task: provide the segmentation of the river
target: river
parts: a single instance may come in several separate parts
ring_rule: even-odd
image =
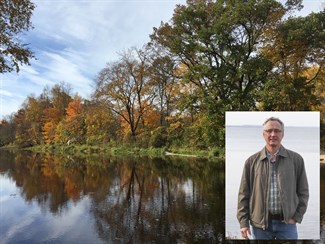
[[[12,152],[1,150],[0,161],[0,243],[189,243],[195,241],[201,241],[205,243],[217,243],[224,240],[224,164],[220,162],[214,162],[202,159],[175,157],[169,158],[125,157],[94,155],[85,158],[66,156],[54,156],[20,151]]]

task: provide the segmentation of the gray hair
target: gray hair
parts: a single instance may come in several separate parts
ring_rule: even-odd
[[[281,126],[283,131],[284,129],[284,124],[279,118],[273,117],[268,118],[263,124],[263,128],[269,121],[275,121],[279,123]]]

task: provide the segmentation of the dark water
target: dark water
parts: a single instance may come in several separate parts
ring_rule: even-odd
[[[224,166],[222,162],[213,162],[202,159],[180,158],[132,158],[95,156],[86,158],[68,157],[60,157],[22,152],[0,151],[0,243],[190,243],[194,242],[211,243],[220,243],[224,238]]]
[[[23,152],[0,151],[0,243],[220,243],[225,242],[225,221],[224,166],[222,162],[213,162],[202,159],[182,158],[132,158],[95,156],[86,158],[59,157]],[[325,243],[325,166],[321,166],[320,183],[320,206],[321,240],[315,241],[299,241],[299,243]],[[231,243],[236,241],[227,241]]]

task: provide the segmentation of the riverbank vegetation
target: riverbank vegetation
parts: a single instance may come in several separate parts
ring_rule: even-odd
[[[36,145],[29,147],[22,148],[18,146],[13,145],[9,145],[1,147],[0,148],[1,149],[12,151],[23,150],[31,151],[31,152],[44,154],[45,153],[49,153],[52,155],[61,155],[72,156],[87,157],[91,155],[114,156],[119,155],[141,157],[163,157],[167,156],[180,157],[189,157],[204,158],[214,160],[224,159],[223,151],[220,152],[220,149],[204,150],[194,150],[178,148],[153,148],[154,147],[146,148],[140,148],[133,145],[112,146],[110,145],[88,145],[84,144],[80,145],[64,145]]]
[[[225,111],[263,111],[267,110],[288,111],[310,110],[321,111],[321,145],[324,149],[325,133],[325,97],[324,46],[325,34],[324,30],[325,10],[302,17],[293,15],[293,11],[301,8],[300,1],[287,1],[285,5],[275,1],[266,0],[238,1],[194,1],[189,0],[186,5],[178,5],[171,20],[154,29],[149,42],[142,48],[131,48],[121,53],[117,60],[106,65],[97,75],[91,98],[84,98],[74,93],[64,81],[51,87],[45,87],[41,95],[29,95],[19,110],[0,122],[0,146],[15,145],[22,147],[41,147],[48,150],[59,147],[63,150],[103,150],[118,148],[127,145],[137,149],[159,149],[173,152],[186,148],[186,155],[192,152],[205,151],[216,157],[224,155],[225,136]]]

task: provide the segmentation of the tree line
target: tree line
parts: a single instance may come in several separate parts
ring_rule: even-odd
[[[73,95],[66,83],[57,84],[51,88],[46,87],[39,97],[28,96],[21,109],[1,122],[0,129],[0,145],[15,144],[26,146],[45,144],[88,144],[92,145],[130,143],[143,147],[184,147],[201,149],[224,148],[224,132],[225,111],[293,111],[308,110],[321,111],[322,146],[324,141],[325,78],[324,80],[325,14],[324,8],[319,12],[310,14],[304,17],[294,15],[294,11],[302,9],[301,1],[286,1],[285,5],[273,0],[223,1],[219,0],[188,0],[186,5],[177,5],[171,20],[154,29],[149,42],[141,48],[131,48],[121,53],[116,61],[108,63],[96,76],[96,86],[90,99],[85,99],[77,95]]]

